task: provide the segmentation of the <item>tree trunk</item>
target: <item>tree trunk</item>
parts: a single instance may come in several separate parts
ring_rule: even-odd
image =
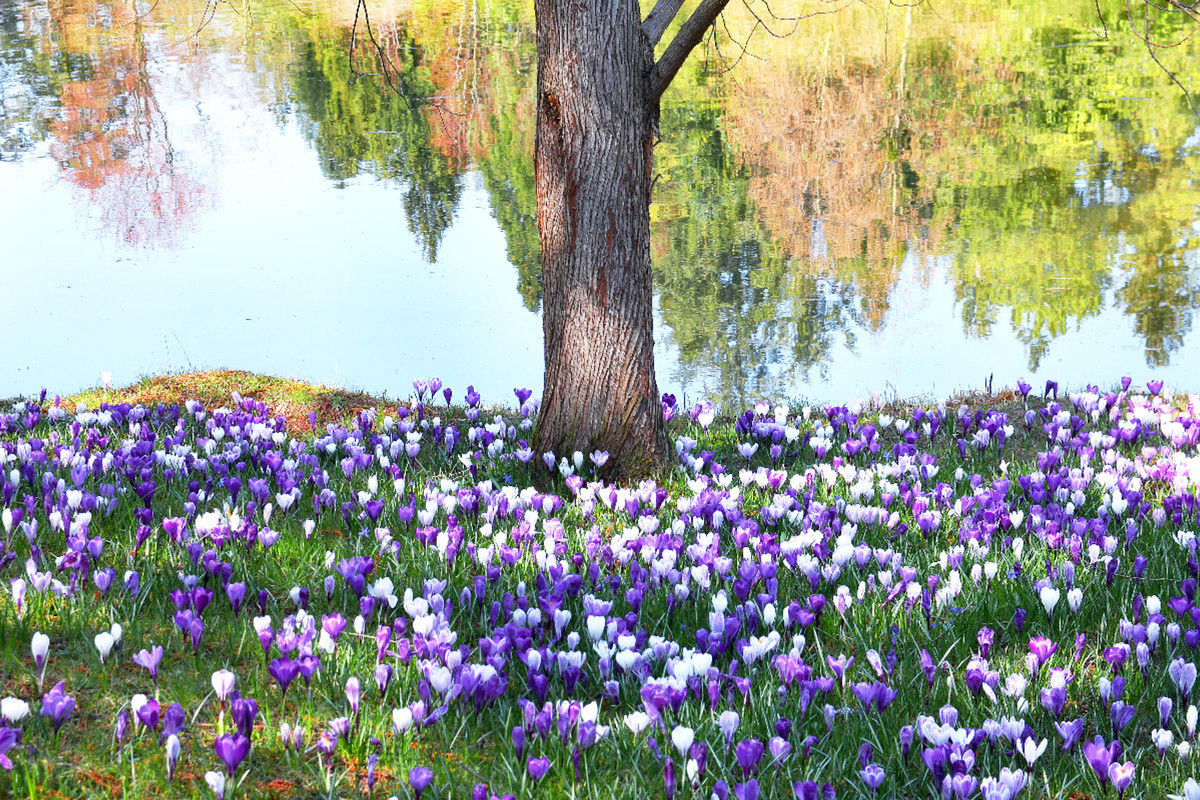
[[[544,390],[535,442],[539,453],[551,451],[560,457],[600,450],[610,453],[605,477],[638,477],[663,462],[668,448],[655,375],[649,229],[652,151],[651,98],[648,79],[652,65],[652,51],[641,24],[638,0],[536,0],[537,50],[536,190],[542,261],[545,367]]]

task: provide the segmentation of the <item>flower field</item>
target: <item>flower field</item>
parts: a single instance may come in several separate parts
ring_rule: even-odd
[[[891,409],[757,405],[732,419],[663,397],[675,458],[653,481],[623,486],[603,482],[607,453],[537,453],[530,446],[538,401],[522,388],[511,398],[461,398],[435,379],[416,381],[411,398],[360,410],[339,421],[294,419],[234,392],[222,403],[68,405],[41,395],[0,408],[0,797],[737,798],[1180,798],[1200,800],[1196,686],[1200,621],[1197,561],[1200,401],[1156,383],[1038,393],[1023,382],[1001,397]]]

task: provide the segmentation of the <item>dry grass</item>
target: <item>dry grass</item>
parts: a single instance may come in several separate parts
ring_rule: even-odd
[[[72,411],[79,402],[93,409],[103,403],[139,403],[151,407],[157,404],[179,404],[191,399],[199,401],[207,408],[232,405],[233,393],[265,403],[273,414],[283,414],[288,430],[294,434],[309,430],[309,414],[315,412],[318,428],[331,421],[343,421],[365,407],[384,407],[390,402],[384,397],[378,397],[360,391],[328,387],[237,370],[217,370],[150,377],[127,387],[106,390],[102,388],[88,390],[63,399],[63,407]]]

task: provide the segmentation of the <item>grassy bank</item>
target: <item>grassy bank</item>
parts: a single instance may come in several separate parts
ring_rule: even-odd
[[[757,406],[736,419],[714,419],[705,408],[664,407],[678,459],[652,482],[616,488],[596,482],[590,454],[536,454],[527,447],[537,403],[499,409],[457,387],[451,399],[429,385],[403,403],[241,373],[164,377],[54,401],[34,397],[0,414],[0,513],[5,535],[0,602],[0,676],[8,721],[0,732],[0,795],[33,796],[313,796],[818,797],[961,797],[1168,796],[1195,771],[1192,683],[1200,634],[1194,609],[1197,433],[1191,397],[1133,386],[1040,395],[1015,392],[885,408]],[[39,633],[50,637],[43,668],[30,649]]]

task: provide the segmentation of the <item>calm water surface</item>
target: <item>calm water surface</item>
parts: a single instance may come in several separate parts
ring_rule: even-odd
[[[351,0],[203,4],[178,0],[17,0],[0,5],[0,325],[0,395],[75,389],[168,371],[230,366],[405,396],[413,377],[438,375],[461,394],[468,382],[500,402],[517,386],[540,387],[542,348],[532,160],[534,61],[531,3],[370,0],[371,32],[387,60],[382,69]],[[738,405],[762,396],[841,400],[875,394],[909,396],[1048,377],[1074,385],[1158,376],[1180,389],[1200,390],[1200,342],[1192,330],[1200,294],[1200,128],[1182,93],[1117,26],[1117,4],[1100,20],[1093,2],[1000,1],[906,8],[857,6],[799,23],[772,23],[785,39],[756,34],[743,58],[732,44],[695,55],[665,100],[652,226],[661,389]],[[1198,44],[1190,40],[1162,56],[1190,88]],[[1155,33],[1164,42],[1184,34],[1163,23]],[[734,15],[729,28],[742,37],[750,23]]]

